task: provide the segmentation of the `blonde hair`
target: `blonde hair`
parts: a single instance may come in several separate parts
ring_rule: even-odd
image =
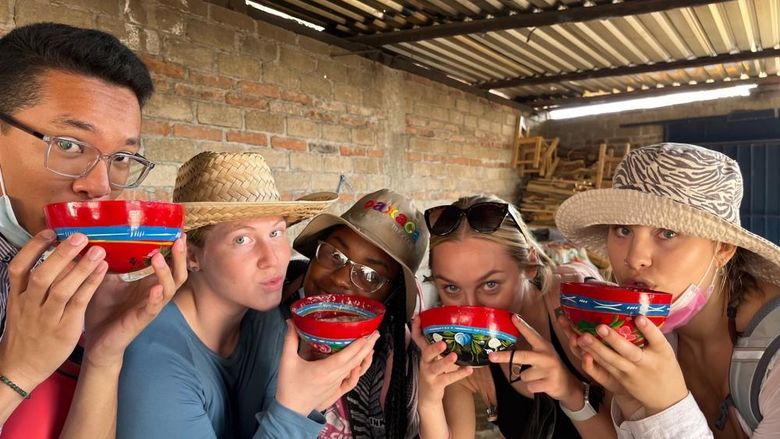
[[[541,292],[545,292],[551,284],[552,278],[552,271],[555,266],[554,261],[547,256],[540,244],[536,241],[514,205],[502,199],[492,195],[473,195],[460,198],[451,205],[465,210],[476,204],[488,202],[504,203],[508,205],[510,214],[506,216],[497,230],[491,233],[480,233],[462,223],[459,229],[447,235],[441,236],[431,234],[430,241],[429,266],[433,268],[433,249],[444,242],[459,241],[469,237],[491,241],[501,245],[522,270],[530,267],[537,267],[537,273],[532,282]]]

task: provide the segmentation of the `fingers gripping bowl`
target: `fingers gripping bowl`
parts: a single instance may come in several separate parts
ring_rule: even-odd
[[[520,335],[511,318],[512,314],[505,310],[476,306],[444,306],[427,310],[421,313],[419,317],[423,334],[430,343],[444,341],[447,346],[442,355],[446,355],[454,351],[457,355],[457,365],[483,366],[489,364],[488,355],[492,352],[511,350],[518,340]]]
[[[647,289],[624,287],[603,283],[589,282],[591,283],[565,282],[561,285],[561,305],[565,314],[571,322],[575,330],[581,334],[588,332],[598,338],[596,327],[601,324],[608,325],[627,340],[641,347],[645,345],[645,339],[641,332],[636,328],[634,320],[637,316],[642,315],[657,326],[661,327],[669,314],[672,298],[671,294]]]
[[[75,233],[82,233],[88,237],[89,242],[84,251],[94,246],[99,246],[105,249],[109,272],[117,273],[127,273],[143,269],[150,265],[152,256],[158,252],[165,254],[169,253],[174,241],[181,236],[184,217],[183,207],[179,204],[164,202],[112,200],[55,203],[46,205],[44,211],[47,226],[55,231],[59,241],[63,241]]]

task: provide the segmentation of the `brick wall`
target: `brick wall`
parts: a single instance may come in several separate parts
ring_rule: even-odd
[[[678,119],[723,115],[738,111],[780,108],[780,95],[777,84],[761,87],[749,97],[729,98],[648,110],[634,111],[573,119],[543,121],[534,127],[533,133],[551,137],[560,137],[560,144],[562,149],[586,150],[595,152],[601,142],[606,142],[611,146],[623,146],[627,142],[640,146],[656,143],[663,140],[664,135],[662,126],[656,124],[625,128],[619,125]]]
[[[271,166],[286,199],[311,191],[334,190],[342,173],[355,191],[344,193],[341,209],[358,195],[379,187],[390,187],[419,199],[423,207],[474,192],[489,192],[510,198],[517,178],[508,165],[512,155],[510,146],[517,113],[512,109],[355,56],[344,55],[344,51],[295,34],[201,0],[0,0],[0,35],[20,25],[38,21],[55,21],[112,32],[139,54],[152,70],[157,92],[144,110],[143,141],[146,156],[159,163],[143,187],[127,196],[138,198],[169,199],[178,165],[201,150],[261,151]]]

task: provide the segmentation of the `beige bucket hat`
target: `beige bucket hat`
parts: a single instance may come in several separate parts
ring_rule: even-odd
[[[734,245],[749,251],[748,270],[758,278],[780,286],[780,247],[741,227],[739,213],[743,192],[743,182],[738,164],[726,155],[695,145],[664,143],[636,149],[630,152],[616,168],[612,188],[586,191],[570,197],[558,209],[555,220],[560,231],[569,239],[606,257],[607,226],[613,224],[650,226],[672,230],[683,234]]]
[[[418,290],[415,274],[423,259],[428,245],[429,235],[422,212],[416,208],[413,202],[404,196],[387,189],[383,189],[364,196],[341,216],[325,213],[318,215],[307,225],[293,243],[293,248],[309,258],[313,259],[320,237],[327,229],[339,225],[348,227],[364,239],[382,250],[400,264],[404,275],[406,296],[406,315],[408,320],[412,317],[415,309]]]
[[[184,163],[178,171],[173,197],[173,201],[182,204],[185,209],[185,230],[189,231],[207,225],[244,219],[267,216],[282,216],[291,225],[311,217],[323,211],[337,199],[337,194],[330,192],[313,193],[294,201],[281,201],[278,189],[270,169],[260,153],[235,153],[206,151],[198,154]]]

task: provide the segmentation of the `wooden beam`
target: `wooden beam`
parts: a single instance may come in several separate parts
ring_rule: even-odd
[[[343,38],[324,32],[320,32],[291,20],[272,15],[258,9],[250,7],[248,13],[252,18],[266,22],[270,24],[309,38],[343,49],[356,56],[360,56],[398,70],[405,71],[486,99],[496,103],[514,108],[526,114],[536,113],[533,108],[514,100],[505,98],[453,78],[438,70],[424,67],[419,65],[407,57],[387,52],[379,48],[350,42]]]
[[[564,10],[554,10],[537,13],[526,12],[513,15],[460,22],[454,22],[428,26],[414,29],[351,37],[349,41],[378,47],[384,45],[405,42],[410,42],[477,33],[484,33],[512,29],[539,27],[565,23],[580,22],[617,17],[650,13],[680,8],[704,5],[723,2],[729,0],[626,0],[620,3],[612,3],[593,7],[571,6]]]
[[[644,74],[722,64],[734,63],[769,58],[780,57],[780,48],[774,48],[755,52],[743,52],[732,54],[723,54],[715,56],[650,64],[612,68],[608,68],[544,76],[524,77],[480,83],[478,86],[485,90],[537,85],[604,78],[611,77]]]

